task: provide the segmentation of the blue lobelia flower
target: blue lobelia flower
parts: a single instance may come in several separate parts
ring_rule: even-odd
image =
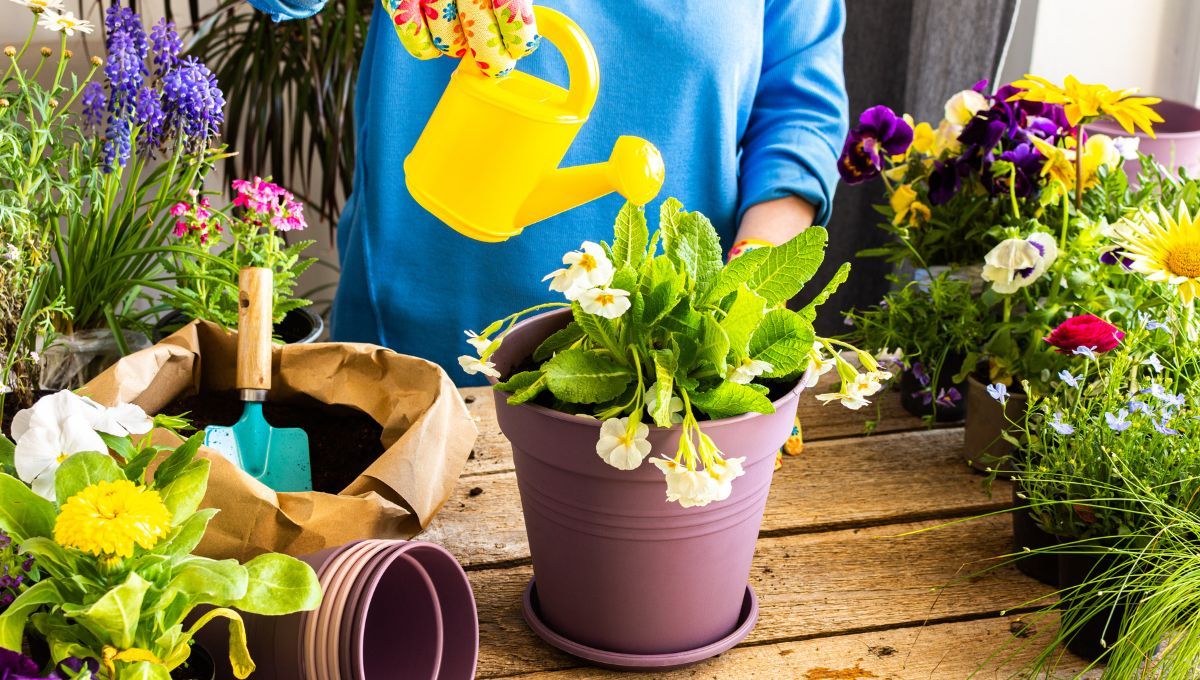
[[[1168,426],[1166,418],[1161,419],[1153,422],[1154,427],[1159,433],[1170,436],[1179,434],[1178,430],[1173,429]]]
[[[1058,376],[1063,382],[1071,387],[1075,388],[1079,387],[1078,378],[1065,369],[1064,369],[1059,372]]]
[[[1060,435],[1072,435],[1075,431],[1073,426],[1067,423],[1062,422],[1062,412],[1055,412],[1053,420],[1047,424]]]
[[[1007,402],[1009,396],[1008,393],[1007,386],[1002,383],[996,383],[986,387],[989,396],[1003,405]]]
[[[1136,399],[1131,399],[1128,403],[1128,408],[1131,413],[1139,413],[1149,415],[1152,413],[1152,409],[1146,403]]]
[[[1121,408],[1116,415],[1106,412],[1104,416],[1107,424],[1110,429],[1117,432],[1122,432],[1128,429],[1132,424],[1128,418],[1129,413],[1128,409]]]
[[[1076,355],[1084,356],[1089,359],[1094,360],[1098,358],[1094,347],[1082,346],[1082,345],[1073,349],[1072,353]]]

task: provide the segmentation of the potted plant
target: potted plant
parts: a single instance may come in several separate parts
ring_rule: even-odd
[[[669,199],[662,205],[658,231],[651,237],[642,209],[627,204],[619,213],[612,244],[588,243],[563,257],[564,267],[547,276],[551,288],[569,301],[545,304],[502,318],[468,339],[478,353],[459,358],[464,369],[493,378],[500,427],[511,442],[536,578],[526,593],[526,621],[549,643],[605,665],[648,669],[691,663],[728,649],[750,631],[756,612],[754,596],[746,584],[777,451],[789,434],[799,393],[820,371],[838,369],[841,390],[817,398],[858,408],[890,377],[870,354],[813,334],[814,311],[849,274],[846,265],[810,304],[796,312],[782,307],[814,274],[823,258],[826,230],[814,226],[783,246],[749,251],[723,267],[717,233],[706,218]],[[855,351],[867,372],[859,373],[839,352]],[[523,315],[558,308],[518,323]]]
[[[194,633],[219,617],[229,620],[230,661],[237,677],[246,678],[255,668],[246,649],[245,629],[239,611],[263,615],[281,615],[316,607],[322,593],[311,567],[289,556],[267,553],[242,564],[232,560],[217,561],[192,555],[216,510],[198,510],[208,482],[209,461],[195,458],[203,436],[197,434],[178,447],[157,447],[146,434],[155,426],[173,429],[185,424],[176,417],[149,417],[137,407],[126,403],[108,409],[65,390],[48,396],[17,415],[12,427],[15,442],[0,436],[4,472],[0,472],[0,528],[37,562],[36,581],[19,593],[0,616],[0,648],[19,653],[27,630],[49,648],[48,667],[72,666],[73,672],[103,680],[161,679],[208,680],[214,671],[205,654],[193,648]]]
[[[928,423],[960,421],[965,413],[966,376],[978,358],[984,330],[983,311],[976,302],[971,283],[954,277],[947,271],[924,281],[910,281],[887,293],[878,305],[865,310],[853,310],[845,319],[853,328],[847,335],[847,340],[858,346],[877,349],[877,359],[902,363],[899,384],[902,405],[909,413],[926,419]]]
[[[283,235],[307,229],[302,204],[291,192],[272,182],[256,177],[252,181],[235,179],[231,185],[236,197],[223,211],[213,207],[209,199],[194,190],[189,200],[176,203],[169,210],[176,222],[172,233],[176,243],[186,245],[189,249],[173,254],[164,262],[175,283],[162,298],[162,306],[171,310],[154,327],[159,339],[192,319],[204,319],[228,328],[236,328],[239,310],[237,274],[245,267],[262,267],[272,270],[275,335],[288,343],[312,343],[324,329],[323,319],[307,309],[311,301],[293,296],[297,278],[317,260],[301,255],[315,241],[305,240],[288,245]],[[191,254],[195,249],[209,256],[198,258]]]

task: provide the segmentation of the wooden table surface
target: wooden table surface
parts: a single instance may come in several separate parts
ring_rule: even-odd
[[[1007,514],[956,522],[1005,509],[1011,500],[1008,482],[997,481],[990,498],[958,455],[963,432],[959,428],[925,429],[921,421],[903,412],[893,392],[856,413],[834,405],[823,407],[807,394],[800,409],[807,448],[800,457],[787,457],[775,475],[750,578],[760,600],[760,618],[752,634],[737,648],[693,667],[656,675],[665,678],[795,678],[805,680],[853,680],[863,678],[1006,678],[1040,650],[1041,642],[1058,624],[1052,617],[1035,617],[1050,589],[994,559],[1011,551],[1011,521]],[[527,628],[521,616],[521,594],[532,573],[510,449],[496,423],[492,396],[487,388],[467,388],[462,391],[481,434],[453,495],[421,538],[440,543],[456,555],[468,570],[478,605],[481,647],[478,670],[479,678],[520,677],[553,680],[632,677],[595,668],[544,643]],[[1079,659],[1065,658],[1059,669],[1067,677],[1085,665]],[[865,436],[864,420],[878,419],[874,434]]]

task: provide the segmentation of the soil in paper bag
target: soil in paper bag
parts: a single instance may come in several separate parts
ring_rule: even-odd
[[[359,410],[343,406],[333,406],[313,401],[307,404],[268,402],[264,403],[264,415],[269,425],[279,428],[300,428],[308,434],[314,490],[334,494],[340,492],[383,453],[384,447],[381,442],[382,426]],[[198,431],[209,425],[231,426],[241,417],[243,405],[235,391],[184,396],[161,409],[161,413],[173,415],[187,413],[186,417]]]

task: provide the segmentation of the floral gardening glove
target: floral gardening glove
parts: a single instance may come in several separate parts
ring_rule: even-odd
[[[444,54],[456,58],[470,56],[485,75],[497,77],[510,73],[518,59],[534,51],[539,41],[531,0],[382,0],[384,7],[392,17],[400,40],[409,53],[420,59],[432,59]]]
[[[797,456],[801,454],[804,448],[800,421],[797,414],[794,418],[792,433],[777,453],[775,467],[776,471],[782,467],[782,455],[786,453],[791,456]],[[750,251],[765,247],[771,247],[775,245],[765,240],[752,238],[739,241],[731,248],[728,257],[730,261]]]

